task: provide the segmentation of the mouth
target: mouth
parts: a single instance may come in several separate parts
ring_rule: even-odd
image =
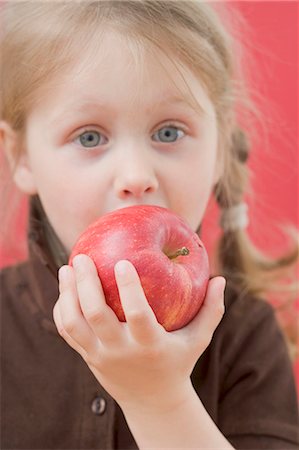
[[[141,202],[136,201],[134,202],[128,202],[122,203],[122,204],[110,209],[105,212],[106,213],[114,212],[114,211],[128,207],[135,206],[156,206],[160,207],[167,208],[167,206],[163,204],[161,203],[163,202],[154,202],[156,203],[150,202],[145,202],[139,201]]]

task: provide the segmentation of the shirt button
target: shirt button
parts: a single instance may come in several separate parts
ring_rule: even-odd
[[[103,415],[106,409],[106,400],[103,398],[99,396],[98,396],[94,398],[91,404],[91,408],[92,412],[96,415]]]

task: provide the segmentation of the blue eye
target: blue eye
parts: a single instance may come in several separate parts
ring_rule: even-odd
[[[85,131],[85,132],[79,135],[78,138],[80,143],[83,147],[90,148],[97,147],[95,146],[106,144],[107,140],[102,134],[96,131]]]
[[[181,130],[174,126],[165,126],[159,130],[153,135],[153,139],[156,141],[160,141],[164,143],[172,143],[183,137],[185,133]]]

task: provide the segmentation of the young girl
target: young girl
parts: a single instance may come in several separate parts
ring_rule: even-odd
[[[7,2],[4,9],[4,28],[1,44],[1,143],[11,167],[14,180],[19,189],[30,197],[29,261],[2,270],[2,426],[1,449],[13,449],[188,449],[283,449],[298,448],[298,411],[291,363],[271,306],[256,295],[269,267],[260,263],[246,238],[246,206],[243,201],[248,150],[244,133],[239,127],[234,113],[237,97],[234,80],[233,48],[227,33],[210,6],[202,2],[166,1],[111,1],[36,2]],[[223,235],[220,250],[221,275],[211,278],[203,307],[190,324],[176,332],[167,332],[158,323],[147,302],[135,268],[126,260],[115,265],[115,275],[127,321],[121,324],[107,305],[93,261],[82,254],[75,259],[73,268],[67,265],[69,253],[80,233],[99,216],[129,205],[150,204],[166,207],[183,217],[193,229],[199,232],[209,198],[214,193],[222,212]]]

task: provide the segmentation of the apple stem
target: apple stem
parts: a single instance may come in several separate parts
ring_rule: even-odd
[[[189,254],[189,250],[185,247],[181,247],[183,248],[177,250],[174,254],[168,255],[167,255],[169,259],[174,259],[179,256],[185,256]]]

